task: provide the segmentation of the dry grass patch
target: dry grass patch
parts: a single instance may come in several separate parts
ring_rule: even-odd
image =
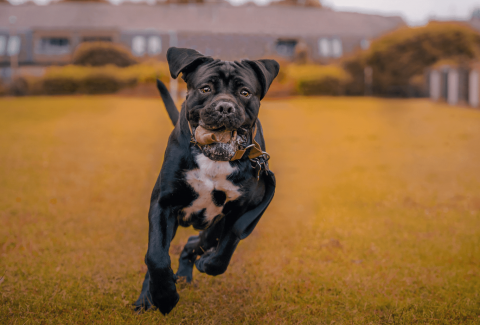
[[[479,324],[480,317],[480,112],[434,104],[424,100],[388,100],[361,98],[296,98],[285,101],[267,101],[262,104],[261,118],[278,183],[276,197],[252,235],[240,244],[226,273],[218,277],[208,277],[195,271],[193,285],[179,284],[180,303],[167,318],[154,311],[137,316],[129,305],[137,298],[145,270],[143,259],[147,245],[147,212],[150,193],[160,168],[167,137],[172,128],[160,100],[110,97],[0,98],[0,102],[0,324],[170,323],[175,324],[287,324]],[[180,247],[194,231],[180,228],[171,247],[175,268]]]

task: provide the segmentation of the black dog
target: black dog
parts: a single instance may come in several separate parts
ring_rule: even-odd
[[[201,272],[211,275],[218,275],[224,273],[239,242],[251,233],[273,197],[275,188],[275,176],[268,168],[269,157],[266,152],[262,129],[258,116],[261,101],[279,70],[278,62],[270,60],[230,62],[213,59],[190,49],[171,48],[166,52],[171,76],[176,79],[181,71],[189,89],[180,114],[166,88],[159,80],[157,85],[170,117],[175,127],[169,138],[162,168],[152,193],[149,214],[149,241],[145,261],[148,268],[139,299],[135,302],[136,310],[148,309],[156,305],[163,314],[169,313],[180,300],[175,285],[177,277],[186,277],[187,283],[192,280],[193,264]],[[170,242],[174,237],[178,225],[186,227],[192,225],[195,229],[202,230],[199,235],[190,237],[180,256],[178,273],[174,276],[169,255]],[[203,144],[198,138],[206,139]]]

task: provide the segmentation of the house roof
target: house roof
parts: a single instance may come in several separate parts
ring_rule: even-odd
[[[80,3],[69,2],[38,6],[30,4],[15,6],[0,3],[0,28],[9,28],[8,17],[13,15],[17,17],[16,28],[51,29],[70,29],[81,28],[133,30],[153,29],[161,31],[237,34],[264,34],[284,37],[313,36],[354,36],[372,38],[406,24],[402,18],[395,16],[391,17],[347,12],[338,12],[328,9],[301,7],[271,6],[263,7],[248,5],[237,7],[226,4],[182,5],[171,5],[123,4],[118,6],[102,3]]]

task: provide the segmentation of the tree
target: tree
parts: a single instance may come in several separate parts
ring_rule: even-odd
[[[345,69],[349,71],[355,81],[361,83],[364,78],[364,70],[367,66],[373,68],[373,82],[372,86],[373,94],[387,96],[409,96],[412,81],[425,73],[426,69],[439,61],[448,60],[461,64],[466,64],[479,57],[480,49],[480,34],[466,25],[459,23],[446,23],[432,22],[426,26],[414,28],[405,27],[390,33],[372,42],[371,46],[368,50],[361,52],[350,58],[345,59],[344,64]]]
[[[111,64],[121,67],[126,67],[138,63],[132,56],[129,50],[125,48],[121,45],[108,42],[84,42],[77,47],[73,57],[73,62],[75,65],[92,66],[103,66]]]

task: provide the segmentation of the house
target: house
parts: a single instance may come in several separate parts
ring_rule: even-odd
[[[451,105],[456,105],[461,104],[476,108],[480,106],[480,63],[465,62],[461,64],[449,62],[440,62],[431,67],[427,72],[427,79],[428,91],[431,99],[435,101],[444,101]],[[475,30],[480,32],[480,9],[475,9],[472,13],[471,19],[463,23]]]
[[[164,59],[168,47],[173,46],[194,48],[205,54],[230,60],[274,56],[292,59],[301,51],[312,60],[325,63],[349,53],[360,47],[368,48],[370,40],[406,24],[401,18],[346,12],[337,12],[327,8],[276,6],[260,7],[252,4],[236,7],[226,3],[186,4],[159,4],[153,5],[128,3],[116,6],[106,3],[88,3],[68,2],[39,6],[28,4],[16,6],[0,3],[0,67],[7,71],[13,56],[20,66],[40,66],[69,63],[76,47],[82,42],[99,40],[121,43],[130,49],[134,55],[141,58],[154,57]]]

